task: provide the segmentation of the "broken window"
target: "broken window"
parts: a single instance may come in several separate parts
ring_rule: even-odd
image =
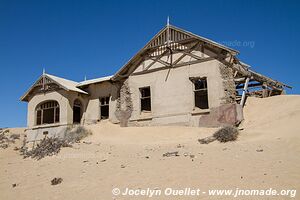
[[[141,100],[141,112],[146,111],[151,112],[151,96],[150,87],[143,87],[145,88],[140,88]]]
[[[207,78],[205,77],[201,78],[191,78],[191,80],[194,84],[194,93],[195,107],[202,109],[207,109],[209,108],[208,101],[208,97],[207,82]]]
[[[82,110],[82,105],[80,101],[81,100],[76,99],[74,102],[73,109],[73,123],[79,123],[81,122]]]
[[[48,124],[57,123],[59,122],[59,118],[60,114],[59,105],[57,101],[48,101],[44,103],[43,103],[37,107],[36,112],[36,125]]]
[[[101,98],[100,99],[100,119],[108,119],[109,117],[109,101],[110,97],[103,97]]]

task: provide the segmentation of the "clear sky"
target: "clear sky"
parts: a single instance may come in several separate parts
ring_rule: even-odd
[[[166,23],[167,16],[170,16],[170,23],[194,33],[222,43],[240,51],[239,58],[252,66],[254,70],[293,86],[292,90],[286,91],[291,94],[300,94],[300,70],[298,56],[300,41],[300,1],[271,1],[255,0],[247,1],[243,0],[235,1],[205,1],[173,0],[169,1],[157,0],[118,1],[68,0],[0,0],[0,68],[1,72],[0,81],[0,127],[26,126],[27,104],[18,100],[41,74],[44,67],[48,73],[81,82],[86,74],[88,79],[113,74],[156,34]]]

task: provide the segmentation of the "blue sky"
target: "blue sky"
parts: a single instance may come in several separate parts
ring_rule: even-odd
[[[190,1],[174,0],[170,1],[156,0],[121,1],[65,0],[19,0],[0,0],[0,68],[1,72],[0,97],[0,127],[26,126],[26,110],[27,104],[18,100],[23,94],[41,74],[44,67],[48,73],[81,82],[86,74],[88,79],[113,74],[156,34],[166,23],[167,16],[169,15],[171,24],[187,30],[194,33],[228,45],[240,51],[239,58],[253,66],[254,70],[293,86],[293,90],[288,90],[288,94],[300,94],[300,70],[296,54],[299,50],[300,40],[299,36],[300,28],[300,1],[264,1],[260,0],[256,1]]]

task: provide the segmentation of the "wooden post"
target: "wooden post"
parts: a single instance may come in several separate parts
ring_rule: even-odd
[[[244,106],[246,95],[246,91],[247,91],[250,78],[248,76],[245,82],[243,90],[242,97],[240,104],[240,105]]]
[[[264,82],[262,87],[263,89],[262,94],[262,98],[264,98],[268,97],[268,87],[266,83],[267,82]]]

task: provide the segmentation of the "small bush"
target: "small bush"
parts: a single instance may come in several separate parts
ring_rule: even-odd
[[[225,126],[227,127],[224,127],[220,129],[215,133],[213,135],[214,138],[220,142],[225,143],[225,142],[234,141],[238,138],[239,133],[237,128],[235,127],[229,126]]]
[[[74,130],[68,131],[66,131],[64,138],[64,140],[70,143],[73,143],[78,142],[82,139],[90,135],[91,135],[91,131],[86,129],[86,128],[82,126],[80,126],[76,127]]]
[[[59,153],[62,147],[71,147],[71,145],[67,142],[58,138],[44,138],[36,147],[31,150],[29,150],[26,148],[21,148],[20,152],[24,157],[25,158],[30,157],[39,160],[45,157],[46,156],[50,156],[55,155]]]
[[[31,150],[30,150],[26,147],[26,143],[23,143],[23,145],[20,149],[21,155],[25,156],[23,157],[25,158],[30,157],[39,160],[47,156],[57,155],[60,151],[62,147],[72,147],[72,144],[79,141],[84,138],[91,134],[91,132],[85,128],[81,126],[80,126],[72,130],[67,130],[65,134],[64,138],[59,138],[49,137],[51,138],[46,137],[40,141],[40,143],[35,147]]]
[[[19,139],[20,139],[20,134],[12,134],[11,133],[10,138],[14,140]]]
[[[9,131],[7,128],[6,130],[2,131],[4,130],[1,130],[0,137],[0,148],[5,149],[9,147],[11,143],[15,143],[15,139],[17,138],[11,137],[12,135],[10,137],[7,135],[5,134],[10,132]],[[14,133],[13,135],[15,135]]]

